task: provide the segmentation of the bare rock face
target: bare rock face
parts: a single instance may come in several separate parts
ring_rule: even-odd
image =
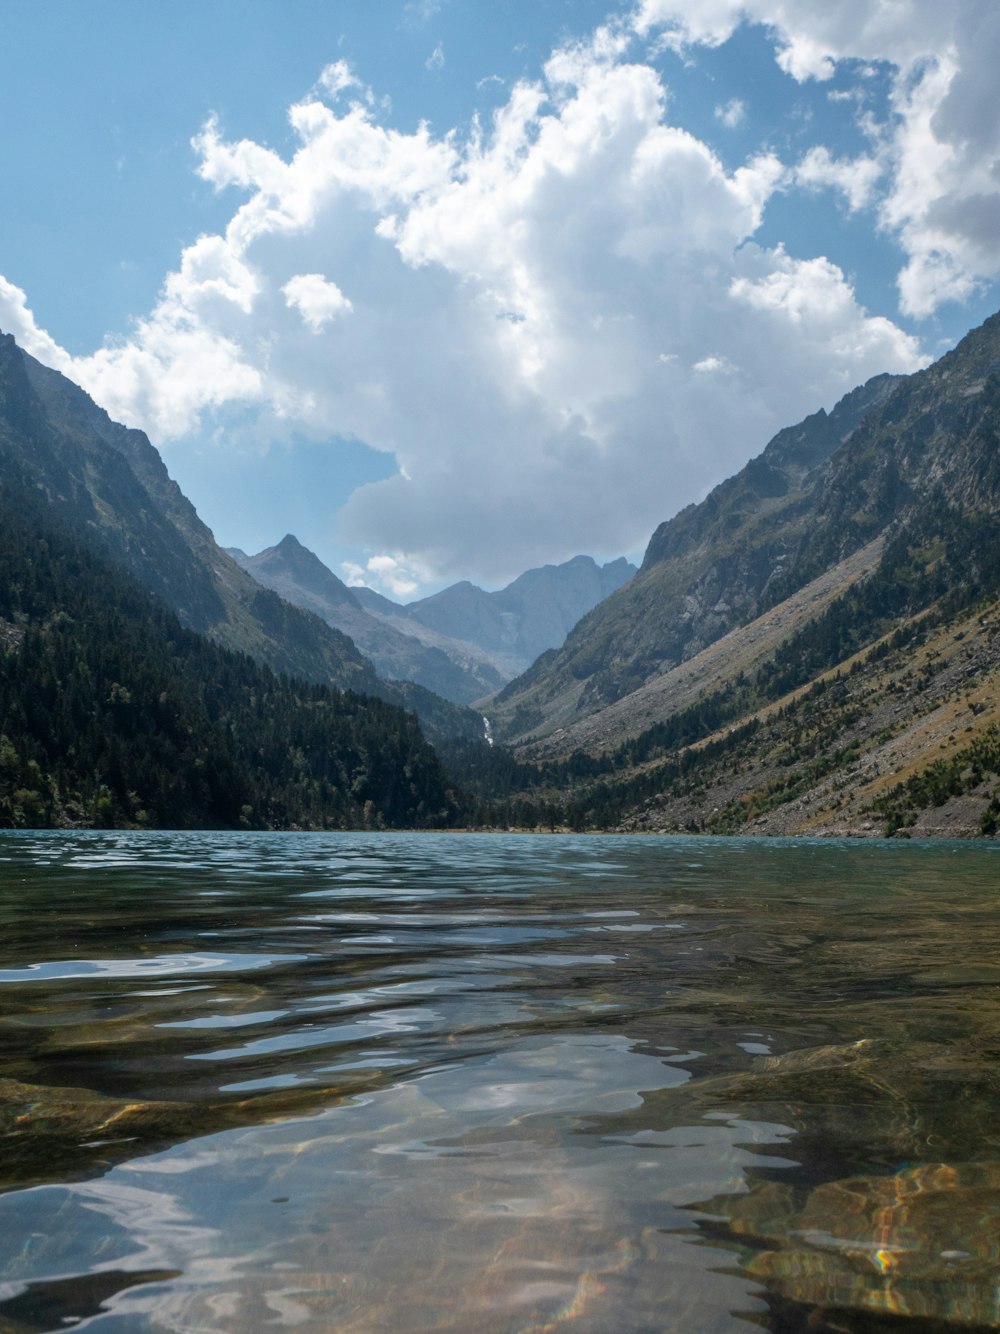
[[[323,616],[332,608],[341,607],[359,609],[360,605],[347,585],[342,581],[312,552],[305,547],[292,535],[288,534],[276,546],[268,548],[254,556],[239,553],[234,558],[261,583],[272,588],[290,600]]]
[[[581,617],[628,581],[637,571],[624,557],[600,566],[589,556],[579,555],[559,565],[549,565],[529,570],[498,592],[486,592],[465,580],[432,596],[413,603],[403,609],[408,619],[501,656],[512,666],[507,679],[531,664],[539,655],[560,645]]]

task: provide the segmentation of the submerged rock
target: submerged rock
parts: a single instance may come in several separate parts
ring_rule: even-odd
[[[937,1163],[906,1167],[891,1175],[849,1178],[820,1185],[803,1196],[789,1183],[762,1181],[741,1197],[723,1197],[704,1206],[723,1222],[728,1236],[752,1248],[744,1263],[747,1271],[790,1300],[822,1308],[837,1307],[942,1320],[948,1323],[994,1325],[997,1318],[997,1284],[1000,1279],[1000,1163]]]
[[[182,1124],[193,1120],[194,1107],[178,1102],[116,1099],[84,1088],[42,1086],[4,1077],[0,1082],[0,1137],[48,1137],[78,1141],[98,1136],[118,1138],[148,1131],[175,1133]]]

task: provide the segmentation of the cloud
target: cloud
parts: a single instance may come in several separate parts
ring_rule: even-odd
[[[335,98],[342,92],[352,87],[360,87],[359,81],[351,69],[348,61],[340,60],[329,64],[323,69],[317,82],[319,88],[329,96]]]
[[[404,12],[410,22],[416,25],[422,25],[427,23],[442,9],[444,0],[411,0],[404,6]]]
[[[884,166],[877,158],[862,156],[852,159],[835,159],[824,145],[810,148],[795,170],[794,177],[797,184],[813,189],[828,187],[839,190],[843,195],[851,211],[858,211],[872,203],[877,185],[885,170]]]
[[[425,66],[428,70],[435,71],[440,71],[445,65],[445,57],[442,44],[438,43],[431,54],[425,62]]]
[[[124,341],[77,360],[48,348],[116,417],[146,427],[158,443],[219,422],[236,410],[261,440],[354,438],[395,457],[397,475],[358,489],[339,515],[339,536],[371,554],[348,572],[405,597],[433,576],[503,581],[536,564],[586,551],[608,556],[638,549],[658,522],[745,462],[776,430],[884,370],[911,371],[924,361],[918,343],[887,319],[868,316],[841,271],[825,257],[802,259],[753,243],[769,199],[795,177],[773,154],[757,155],[730,171],[708,145],[671,119],[665,85],[620,24],[554,52],[538,80],[517,82],[491,119],[467,136],[395,131],[380,123],[378,105],[346,65],[329,66],[323,89],[288,111],[296,147],[286,156],[251,140],[229,140],[211,120],[195,140],[199,174],[219,191],[236,191],[228,227],[187,247],[153,309]],[[808,170],[846,190],[852,168],[817,158]]]
[[[307,326],[315,333],[319,333],[333,320],[352,311],[353,305],[336,284],[328,280],[321,274],[310,273],[295,275],[281,289],[288,306],[298,310]]]
[[[715,106],[714,116],[727,128],[732,129],[744,123],[746,116],[746,106],[742,100],[733,98],[727,104]]]
[[[379,555],[369,558],[364,566],[354,562],[344,562],[342,566],[348,585],[354,587],[373,586],[390,594],[396,598],[410,597],[433,576],[432,571],[400,553]]]
[[[875,155],[838,163],[821,147],[814,148],[797,170],[796,181],[809,188],[830,184],[842,190],[853,210],[876,201],[880,223],[902,246],[908,259],[898,278],[901,310],[915,317],[929,316],[944,302],[965,299],[1000,274],[1000,246],[990,224],[1000,200],[1000,100],[996,95],[996,73],[1000,42],[1000,7],[991,0],[895,0],[891,3],[851,0],[832,5],[823,0],[704,0],[696,6],[684,0],[640,0],[633,22],[638,34],[681,51],[698,45],[719,46],[744,22],[764,24],[774,37],[777,63],[796,80],[829,80],[840,66],[864,79],[875,66],[893,66],[890,113],[880,125],[858,107],[862,127],[875,141]],[[841,89],[831,95],[846,99],[850,93]]]
[[[13,335],[21,347],[46,364],[67,373],[71,370],[72,359],[56,342],[51,336],[39,327],[32,312],[27,305],[27,297],[24,291],[0,275],[0,330]]]

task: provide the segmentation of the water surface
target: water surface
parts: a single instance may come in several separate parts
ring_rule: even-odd
[[[1000,860],[994,846],[717,840],[410,835],[70,834],[0,835],[0,1333],[82,1328],[103,1331],[554,1331],[875,1331],[996,1328],[1000,1321]]]

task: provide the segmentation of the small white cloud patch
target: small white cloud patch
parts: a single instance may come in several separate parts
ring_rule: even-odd
[[[318,82],[319,87],[330,97],[335,98],[342,92],[351,87],[360,87],[359,82],[347,61],[339,60],[326,66],[321,73]]]
[[[809,150],[796,169],[794,175],[795,182],[811,189],[833,188],[842,192],[852,212],[860,210],[872,202],[877,185],[883,173],[883,165],[874,157],[862,156],[852,159],[838,159],[833,157],[825,146],[818,146]]]
[[[741,99],[732,99],[727,104],[716,106],[714,115],[726,128],[733,129],[744,123],[746,119],[746,105]]]
[[[418,559],[399,552],[393,554],[385,553],[370,557],[364,566],[353,562],[343,562],[342,567],[348,585],[354,587],[371,587],[400,599],[411,596],[431,577],[431,573]]]
[[[352,303],[335,283],[316,273],[294,275],[281,289],[288,307],[298,310],[307,326],[316,334],[320,333],[332,320],[351,313],[353,309]]]

